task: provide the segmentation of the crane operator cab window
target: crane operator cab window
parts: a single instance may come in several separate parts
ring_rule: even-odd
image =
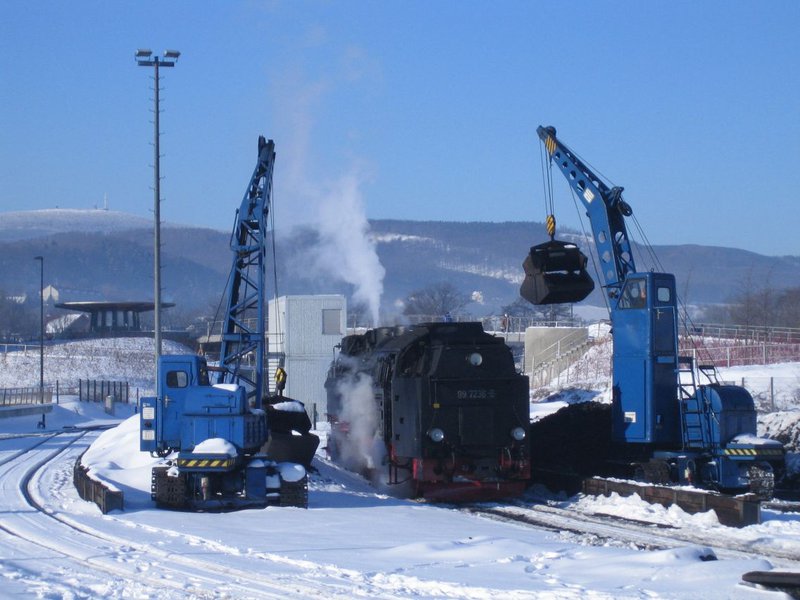
[[[172,388],[183,388],[188,386],[188,374],[184,371],[169,371],[166,377],[166,381],[167,387]]]
[[[618,308],[623,309],[637,309],[646,308],[647,304],[647,281],[643,278],[638,278],[627,281],[621,295]]]

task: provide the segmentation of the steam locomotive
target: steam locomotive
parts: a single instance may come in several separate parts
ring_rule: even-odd
[[[480,323],[447,323],[378,328],[343,338],[338,355],[330,367],[326,383],[331,431],[327,448],[332,458],[351,470],[368,474],[383,484],[405,488],[404,493],[416,497],[449,502],[489,500],[521,494],[530,478],[528,379],[517,372],[511,352],[502,339],[485,333]]]

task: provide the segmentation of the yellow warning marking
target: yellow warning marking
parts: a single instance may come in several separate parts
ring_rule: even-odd
[[[223,468],[231,466],[234,462],[230,459],[179,459],[178,464],[183,467],[190,468]]]

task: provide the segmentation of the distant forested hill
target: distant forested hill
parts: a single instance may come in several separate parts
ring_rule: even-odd
[[[103,211],[34,211],[0,214],[0,289],[6,294],[36,293],[40,281],[36,255],[45,255],[45,285],[52,284],[62,293],[61,300],[144,300],[153,298],[153,261],[152,232],[146,221],[126,214]],[[516,299],[523,274],[521,266],[530,246],[547,240],[543,224],[527,222],[488,223],[432,222],[377,220],[370,222],[378,256],[386,272],[381,307],[389,313],[396,311],[397,302],[414,290],[445,281],[483,301],[470,304],[468,310],[477,315],[493,313]],[[665,271],[676,273],[679,291],[688,304],[722,303],[745,289],[800,286],[800,257],[769,257],[733,248],[685,245],[654,248]],[[165,224],[162,231],[164,299],[175,302],[185,310],[204,311],[217,304],[226,283],[231,262],[229,232]],[[351,294],[353,287],[314,263],[319,236],[312,230],[302,229],[277,240],[278,294],[338,293]],[[563,236],[577,242],[586,252],[590,245],[578,235],[565,232]],[[647,255],[635,249],[638,269],[651,268],[639,258]],[[599,287],[587,302],[601,306]]]

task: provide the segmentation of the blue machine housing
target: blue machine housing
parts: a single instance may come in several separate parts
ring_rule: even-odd
[[[258,409],[250,409],[244,387],[235,385],[213,386],[209,385],[205,358],[193,355],[166,355],[161,357],[161,378],[158,398],[147,397],[141,400],[140,423],[141,427],[140,450],[164,455],[173,449],[188,453],[200,443],[211,438],[222,438],[234,445],[241,454],[251,454],[257,452],[268,440],[268,434],[265,411]]]
[[[639,443],[674,447],[675,442],[680,439],[681,424],[677,396],[676,375],[678,356],[675,280],[672,274],[645,272],[627,278],[617,301],[616,308],[611,312],[614,341],[613,372],[612,441],[620,443]]]
[[[693,411],[699,409],[698,415],[703,416],[698,421],[699,435],[687,436],[686,444],[687,448],[702,448],[726,445],[737,436],[744,434],[757,435],[757,422],[754,401],[751,395],[743,388],[731,385],[705,385],[698,387],[696,396],[685,401],[684,408],[688,423],[693,415]],[[692,431],[696,428],[689,427],[687,431]]]

